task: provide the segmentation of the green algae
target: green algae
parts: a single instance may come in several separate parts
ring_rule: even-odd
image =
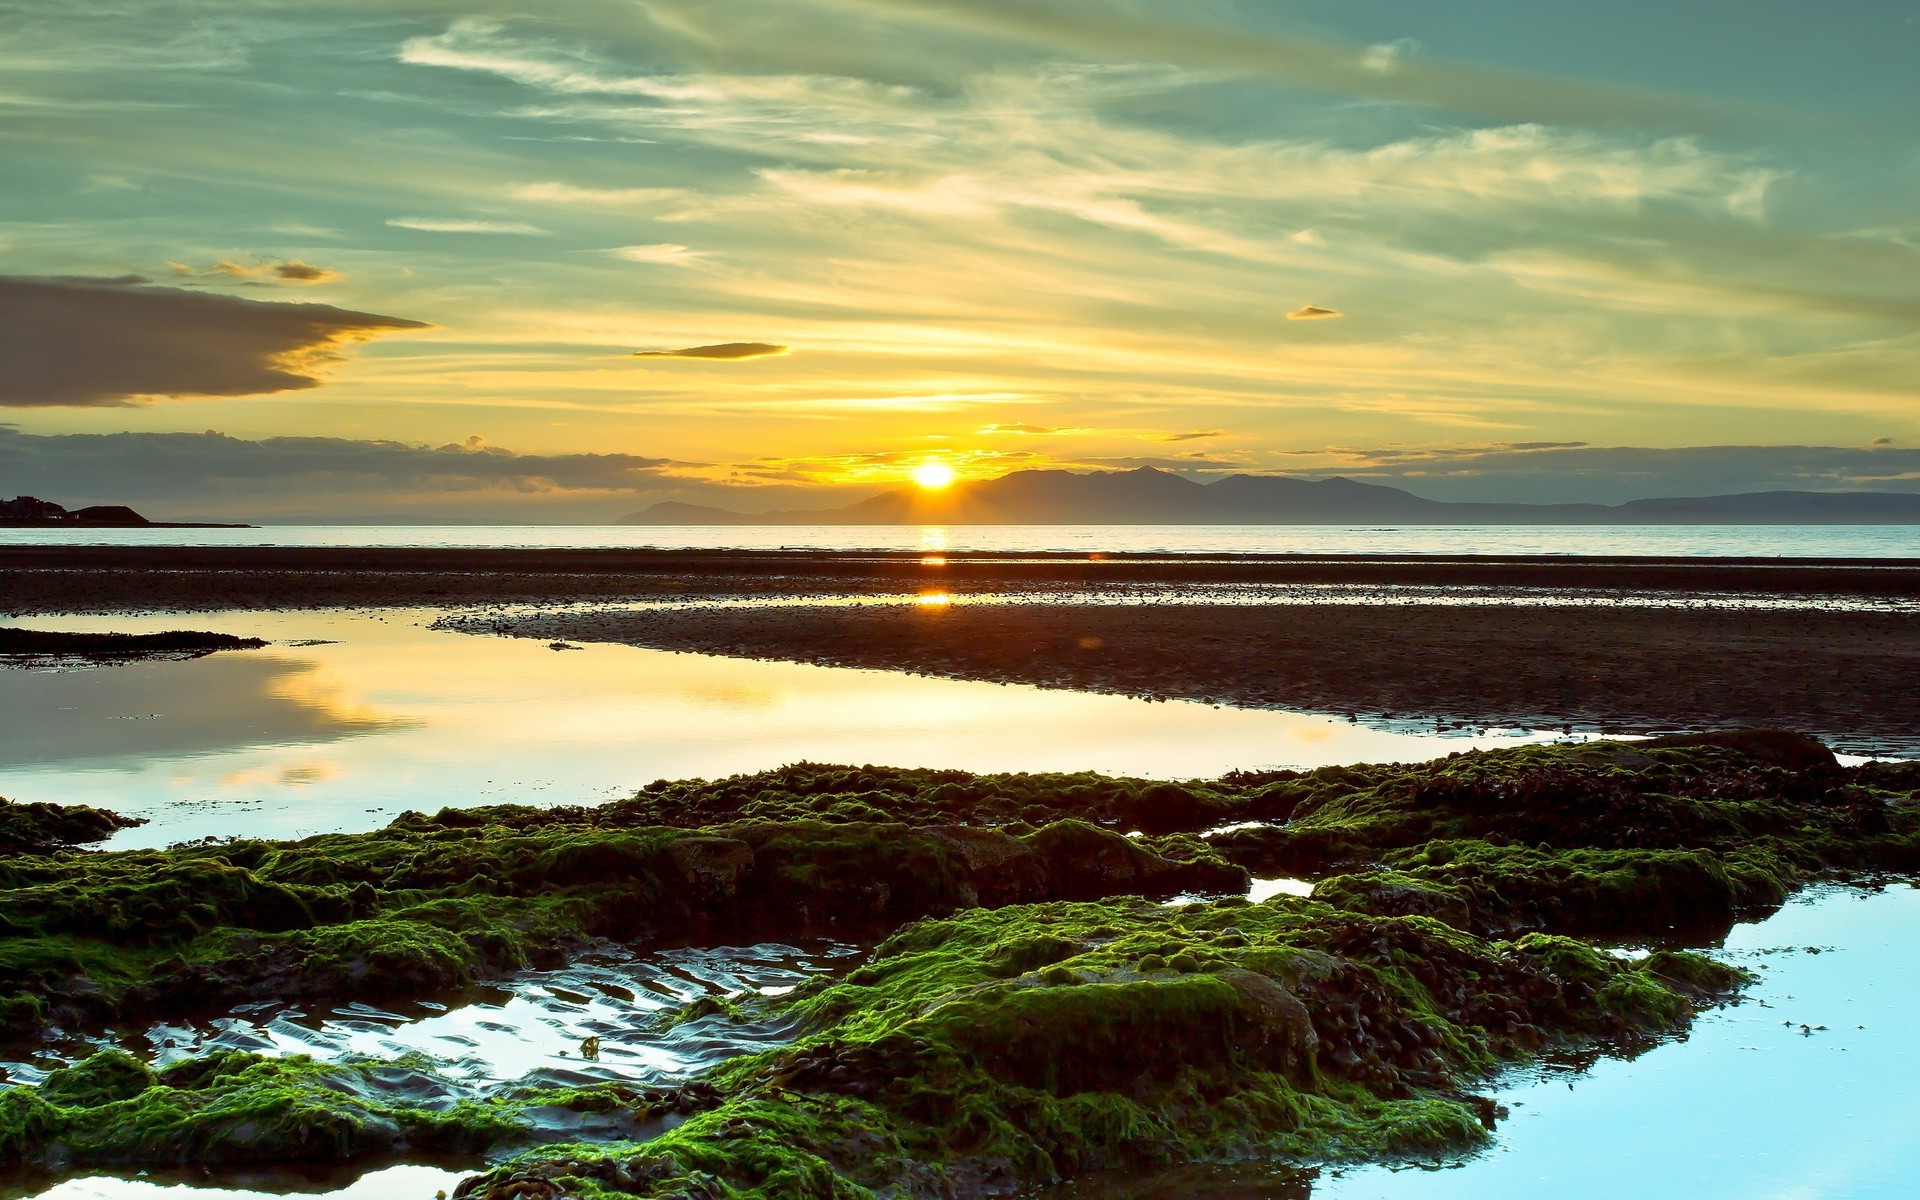
[[[469,1152],[530,1141],[553,1126],[553,1113],[569,1114],[574,1125],[606,1136],[632,1133],[655,1114],[663,1098],[612,1084],[575,1088],[506,1087],[481,1100],[461,1096],[424,1063],[359,1061],[324,1064],[303,1056],[272,1058],[228,1050],[174,1064],[157,1072],[121,1050],[108,1049],[53,1073],[37,1088],[17,1087],[0,1093],[0,1156],[14,1162],[46,1164],[251,1163],[333,1161],[398,1151]]]
[[[1465,1088],[1501,1064],[1551,1045],[1648,1036],[1681,1027],[1697,1006],[1725,996],[1740,974],[1685,955],[1633,963],[1570,938],[1542,935],[1492,942],[1424,918],[1374,918],[1303,900],[1170,907],[1128,899],[982,910],[914,923],[883,943],[867,966],[838,982],[804,988],[786,1003],[806,1031],[792,1046],[732,1062],[714,1078],[727,1099],[711,1111],[643,1145],[545,1148],[462,1189],[463,1196],[549,1195],[779,1197],[937,1196],[996,1193],[1106,1167],[1262,1156],[1319,1160],[1452,1153],[1483,1141],[1494,1112]],[[1192,964],[1184,971],[1159,952],[1171,945]]]
[[[143,819],[125,817],[107,810],[83,805],[59,805],[42,802],[23,803],[0,798],[0,855],[40,854],[100,841],[119,830],[146,824]]]
[[[289,843],[241,842],[159,850],[0,859],[0,1002],[16,1025],[171,1013],[246,999],[422,997],[530,966],[554,965],[595,937],[633,943],[800,936],[849,924],[884,927],[965,907],[1114,894],[1243,891],[1247,875],[1191,840],[1162,850],[1081,822],[1059,822],[1023,835],[977,828],[802,822],[739,825],[702,830],[395,826],[377,833],[317,837]]]
[[[1268,1157],[1313,1160],[1452,1153],[1482,1140],[1497,1114],[1471,1090],[1489,1071],[1558,1046],[1640,1048],[1743,985],[1741,972],[1673,945],[1709,941],[1732,921],[1762,914],[1808,881],[1920,870],[1920,771],[1884,764],[1841,769],[1819,745],[1781,733],[1469,752],[1433,763],[1235,775],[1205,784],[808,766],[725,780],[663,784],[601,809],[490,808],[406,816],[379,833],[104,854],[61,848],[0,858],[0,1015],[14,1034],[251,999],[425,997],[529,966],[555,965],[595,939],[684,943],[855,929],[893,932],[859,971],[775,1001],[718,1002],[661,1017],[662,1024],[721,1014],[792,1020],[797,1041],[723,1065],[698,1095],[635,1095],[618,1088],[503,1093],[495,1103],[422,1097],[419,1066],[210,1056],[159,1071],[108,1056],[0,1094],[0,1158],[108,1162],[352,1156],[396,1148],[490,1150],[573,1135],[470,1183],[468,1196],[945,1197],[998,1193],[1103,1167]],[[1161,905],[1130,897],[1243,891],[1249,870],[1315,878],[1312,898]],[[1633,960],[1581,939],[1592,936],[1670,946]],[[661,1133],[663,1112],[688,1118]]]

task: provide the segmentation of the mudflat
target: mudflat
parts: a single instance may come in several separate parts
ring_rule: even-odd
[[[1474,726],[1566,727],[1636,733],[1765,725],[1805,730],[1853,753],[1912,752],[1920,747],[1920,616],[1903,612],[1518,605],[961,603],[585,611],[450,621],[477,631],[890,670],[1235,705],[1328,711],[1368,721],[1403,719]]]
[[[1518,589],[1522,591],[1860,597],[1888,600],[1920,600],[1920,562],[1901,560],[1831,560],[1441,556],[1239,556],[928,553],[800,551],[210,547],[68,547],[0,545],[0,613],[307,608],[384,605],[545,603],[568,600],[830,595],[911,592],[933,585],[958,593],[1199,587],[1300,586]]]
[[[451,610],[446,624],[471,632],[589,641],[1349,715],[1356,719],[1652,732],[1762,725],[1802,729],[1852,753],[1919,752],[1920,563],[1852,560],[996,555],[741,551],[0,547],[0,613],[176,611],[426,605]],[[748,609],[714,604],[721,601],[781,601]],[[931,593],[952,602],[904,603]]]

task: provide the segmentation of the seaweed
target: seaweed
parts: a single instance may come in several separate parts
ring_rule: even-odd
[[[1681,951],[1635,963],[1573,940],[1534,934],[1514,941],[1486,941],[1424,918],[1375,918],[1289,897],[1259,905],[1222,902],[1171,907],[1129,899],[980,910],[914,923],[880,945],[871,962],[842,981],[807,987],[787,1002],[806,1032],[794,1045],[729,1063],[714,1080],[727,1098],[711,1110],[646,1143],[548,1146],[465,1183],[457,1195],[475,1200],[512,1196],[915,1197],[1002,1194],[1094,1169],[1262,1156],[1316,1160],[1450,1154],[1482,1143],[1498,1112],[1466,1088],[1500,1064],[1553,1046],[1606,1040],[1629,1046],[1684,1025],[1698,1005],[1720,1001],[1745,980],[1741,972]]]
[[[790,1045],[728,1061],[708,1079],[676,1090],[507,1088],[483,1101],[446,1092],[423,1064],[264,1059],[228,1052],[154,1069],[112,1050],[0,1095],[0,1160],[102,1162],[342,1158],[397,1149],[532,1150],[463,1186],[466,1197],[953,1197],[999,1194],[1097,1169],[1263,1157],[1297,1161],[1448,1154],[1477,1145],[1501,1114],[1472,1089],[1500,1065],[1563,1048],[1635,1053],[1740,989],[1743,972],[1691,951],[1818,879],[1870,879],[1920,870],[1920,774],[1893,764],[1842,767],[1817,743],[1788,733],[1749,732],[1472,752],[1432,762],[1241,774],[1181,785],[1080,775],[998,775],[820,766],[661,785],[597,810],[493,807],[408,815],[373,833],[95,853],[64,843],[0,858],[0,1016],[12,1037],[205,1010],[239,1000],[424,999],[531,966],[553,966],[598,941],[683,945],[834,932],[884,940],[858,970],[782,997],[710,1003],[659,1018],[782,1019],[798,1031]],[[1245,901],[1250,871],[1311,877],[1312,897]],[[1658,946],[1639,958],[1613,953],[1593,937]]]

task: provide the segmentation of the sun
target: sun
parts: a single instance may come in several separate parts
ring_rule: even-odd
[[[929,490],[938,490],[946,488],[956,480],[955,472],[948,464],[938,461],[928,461],[915,468],[912,476],[915,483],[921,488]]]

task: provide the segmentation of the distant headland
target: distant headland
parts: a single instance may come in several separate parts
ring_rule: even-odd
[[[122,505],[96,505],[70,510],[59,504],[29,496],[21,496],[0,501],[0,529],[25,527],[34,528],[253,528],[245,524],[194,522],[158,522],[150,520],[130,507]]]
[[[1446,502],[1428,499],[1398,488],[1337,477],[1314,480],[1280,476],[1235,475],[1205,484],[1154,467],[1080,474],[1063,470],[1032,470],[936,489],[902,487],[841,508],[745,513],[669,500],[624,517],[620,523],[645,525],[760,524],[1170,524],[1337,525],[1382,522],[1431,525],[1567,525],[1758,524],[1779,525],[1920,524],[1920,493],[1776,491],[1694,497],[1642,499],[1614,505]]]

